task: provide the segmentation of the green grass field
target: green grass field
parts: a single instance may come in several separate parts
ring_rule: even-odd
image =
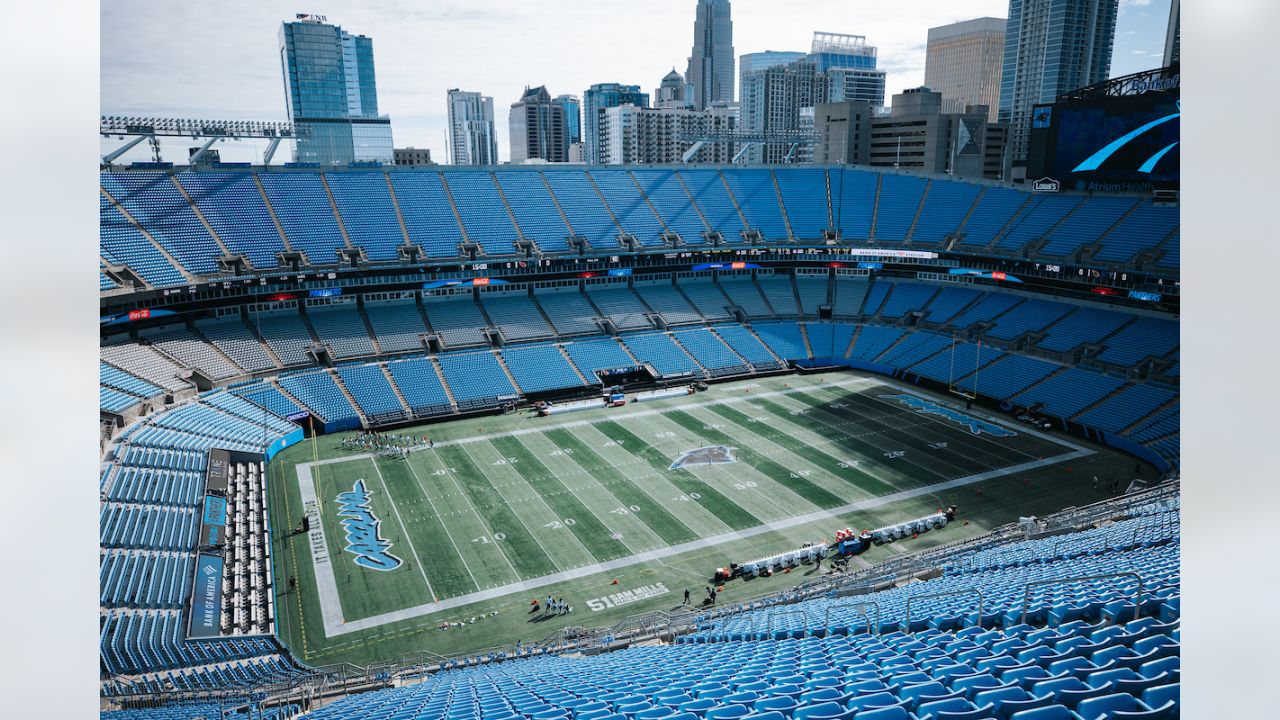
[[[1091,476],[1132,478],[1133,458],[1071,438],[1038,435],[1022,425],[1006,425],[1014,435],[977,434],[953,419],[919,412],[887,396],[903,392],[882,380],[848,372],[771,378],[712,386],[707,392],[656,402],[542,418],[527,411],[424,426],[399,433],[431,436],[436,446],[393,459],[341,448],[342,434],[321,437],[285,451],[273,460],[271,490],[279,634],[301,659],[313,665],[383,661],[425,651],[449,656],[522,641],[537,641],[568,625],[607,626],[636,613],[678,607],[685,587],[698,602],[714,568],[830,538],[840,527],[869,528],[922,515],[954,502],[965,521],[910,541],[875,548],[857,560],[860,564],[966,537],[1029,514],[1041,514],[1104,497],[1092,489]],[[377,533],[400,564],[390,571],[361,567],[348,546],[337,495],[350,492],[363,479]],[[798,572],[727,584],[721,602],[733,602],[785,589],[807,578]],[[731,447],[735,462],[670,468],[681,454],[711,444]],[[549,617],[528,613],[531,597],[560,596],[575,608],[572,615]],[[316,520],[310,534],[292,533],[309,509]],[[464,627],[438,628],[449,620],[466,622]]]

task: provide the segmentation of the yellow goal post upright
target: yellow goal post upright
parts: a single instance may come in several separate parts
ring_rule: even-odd
[[[980,337],[977,342],[977,350],[975,354],[975,364],[973,374],[972,389],[967,390],[957,383],[956,368],[956,349],[959,341],[957,334],[953,332],[950,353],[950,366],[948,384],[948,391],[952,394],[971,400],[977,400],[978,377],[982,345]],[[962,368],[961,373],[962,378],[966,373]]]

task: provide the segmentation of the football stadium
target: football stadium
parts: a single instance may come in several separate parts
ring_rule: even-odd
[[[1054,103],[1026,103],[1028,166],[1012,179],[998,154],[974,148],[1006,139],[1012,126],[980,112],[938,114],[908,132],[904,109],[938,96],[927,87],[894,96],[893,108],[849,102],[842,123],[868,123],[871,145],[899,132],[894,162],[814,159],[831,131],[823,101],[814,132],[685,134],[683,162],[618,160],[596,147],[572,161],[515,150],[562,131],[534,127],[556,116],[544,85],[513,104],[511,162],[499,164],[495,143],[472,142],[482,157],[452,164],[311,159],[307,152],[369,151],[390,123],[373,98],[371,43],[311,14],[280,26],[280,50],[292,123],[101,115],[99,172],[99,710],[104,720],[1100,720],[1181,717],[1180,140],[1177,57],[1158,69],[1056,93]],[[297,106],[320,34],[349,65],[333,78],[349,115],[309,119]],[[695,113],[678,93],[695,90],[670,73],[663,108],[617,101],[607,109],[590,109],[623,86],[591,86],[587,120],[601,133],[644,110]],[[760,83],[816,72],[839,51],[870,59],[864,37],[816,32],[811,60],[759,71]],[[964,118],[945,133],[951,157],[944,171],[898,163],[942,117]],[[210,148],[226,139],[271,143],[259,162],[225,162]],[[159,136],[196,141],[183,165],[161,160]],[[729,2],[698,2],[698,29]],[[708,117],[747,117],[704,97]],[[453,104],[493,99],[452,89]],[[294,161],[271,163],[278,148],[293,146]],[[147,161],[123,159],[148,139]]]
[[[103,717],[425,718],[508,719],[940,718],[1031,717],[1172,717],[1179,690],[1179,456],[1178,207],[1149,197],[1046,193],[938,176],[834,166],[367,168],[136,165],[100,173],[101,655]]]

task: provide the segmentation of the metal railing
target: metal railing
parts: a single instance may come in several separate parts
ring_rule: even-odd
[[[1142,578],[1136,572],[1123,572],[1034,581],[1026,583],[1019,624],[1025,623],[1029,609],[1032,587],[1075,582],[1082,582],[1119,577],[1130,577],[1136,580],[1137,585],[1134,595],[1134,621],[1139,618],[1143,588]]]
[[[913,601],[924,600],[924,599],[966,594],[976,594],[978,598],[976,626],[982,627],[982,612],[984,605],[984,595],[978,588],[963,588],[957,590],[926,594],[908,596],[906,604],[903,625],[905,632],[911,632],[911,608]]]
[[[831,627],[831,610],[850,609],[860,615],[866,620],[867,632],[872,635],[877,634],[880,628],[881,606],[877,601],[859,601],[855,602],[838,603],[827,606],[824,615],[824,626]],[[874,622],[867,611],[869,606],[876,612]]]

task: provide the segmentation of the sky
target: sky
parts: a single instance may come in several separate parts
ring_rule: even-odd
[[[695,0],[420,0],[416,1],[272,0],[218,2],[216,13],[199,3],[110,0],[101,4],[101,110],[102,114],[207,119],[282,121],[287,119],[277,37],[280,23],[300,13],[320,13],[349,32],[373,38],[379,110],[391,118],[395,147],[429,147],[434,161],[443,163],[447,129],[446,91],[455,87],[493,96],[500,159],[509,159],[507,112],[526,86],[546,85],[551,94],[582,94],[591,84],[606,82],[637,84],[650,95],[672,67],[684,75],[692,44]],[[734,55],[770,50],[807,50],[815,30],[864,35],[879,51],[879,67],[887,71],[886,97],[923,83],[927,28],[976,17],[1007,17],[1008,0],[808,0],[794,3],[777,0],[733,0]],[[1121,0],[1111,73],[1113,77],[1160,66],[1170,0]],[[227,142],[216,144],[224,160],[261,162],[265,143]],[[164,159],[181,163],[192,140],[165,140]],[[145,142],[118,161],[147,160]],[[119,146],[119,140],[103,139],[103,154]],[[272,162],[289,159],[283,148]]]

